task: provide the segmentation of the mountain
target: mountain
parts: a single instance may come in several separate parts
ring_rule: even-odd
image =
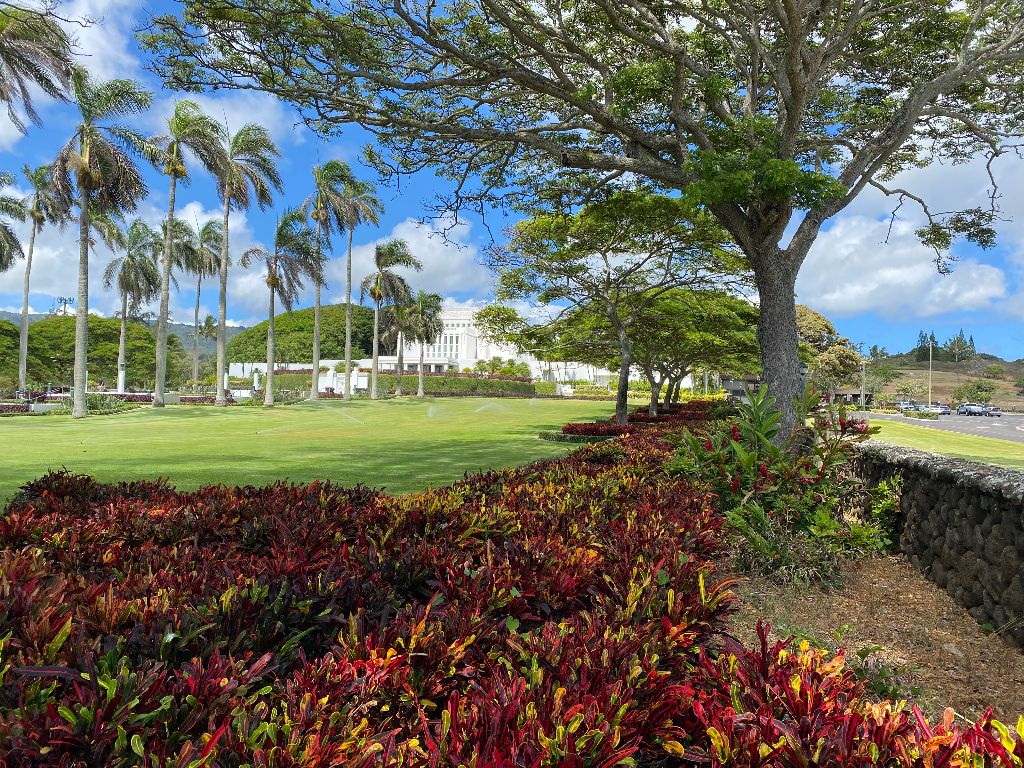
[[[191,355],[193,328],[192,324],[177,323],[171,322],[169,326],[169,333],[179,337],[186,351]],[[216,354],[216,339],[199,337],[199,349],[200,359],[212,359]],[[20,317],[18,313],[0,310],[0,319],[7,320],[16,324],[20,323]],[[246,330],[243,326],[227,326],[227,341],[230,342],[232,338]],[[29,314],[30,323],[37,321],[49,315],[42,314]],[[149,326],[155,332],[155,322]]]

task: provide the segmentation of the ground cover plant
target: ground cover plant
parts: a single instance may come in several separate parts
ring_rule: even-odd
[[[0,751],[7,765],[330,766],[555,765],[876,766],[1018,765],[1024,742],[988,716],[976,724],[955,723],[951,712],[937,724],[889,702],[872,703],[842,655],[770,640],[764,627],[752,649],[723,635],[729,611],[728,584],[717,583],[710,560],[720,548],[722,522],[710,495],[663,471],[673,446],[649,429],[541,464],[471,476],[449,487],[401,497],[326,484],[208,489],[182,494],[161,483],[102,484],[61,472],[28,484],[0,518],[0,671]]]

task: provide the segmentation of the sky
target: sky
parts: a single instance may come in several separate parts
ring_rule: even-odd
[[[918,330],[933,331],[941,342],[964,328],[980,350],[1014,360],[1024,357],[1024,159],[1006,155],[994,165],[1002,196],[998,246],[988,252],[969,245],[956,245],[952,274],[938,274],[931,253],[913,235],[924,219],[907,203],[887,235],[893,200],[872,189],[865,192],[844,212],[830,221],[812,250],[797,282],[798,301],[826,314],[853,342],[902,352],[916,344]],[[365,225],[356,231],[352,273],[356,282],[369,272],[374,244],[391,237],[404,237],[425,268],[407,276],[414,289],[438,292],[454,303],[483,303],[492,295],[494,277],[480,259],[490,237],[480,222],[469,217],[441,238],[445,222],[422,222],[443,182],[427,171],[402,181],[401,188],[379,187],[385,211],[378,226]],[[369,136],[354,126],[326,143],[300,124],[292,108],[262,93],[222,92],[187,96],[233,128],[254,120],[268,127],[282,152],[280,167],[285,189],[270,210],[232,213],[231,248],[235,262],[246,248],[271,242],[276,217],[287,207],[299,205],[310,192],[312,166],[330,159],[344,159],[365,181],[378,181],[359,158]],[[133,121],[146,134],[158,134],[180,95],[167,90],[146,68],[146,55],[139,50],[133,34],[152,14],[173,11],[174,3],[124,0],[72,0],[61,7],[69,17],[89,16],[96,23],[76,31],[83,62],[97,78],[132,77],[154,92],[153,109]],[[45,123],[22,137],[0,113],[0,168],[16,172],[26,163],[33,167],[49,162],[67,139],[76,114],[71,106],[41,99],[36,103]],[[59,296],[75,296],[78,234],[72,226],[66,230],[46,229],[37,241],[29,308],[34,312],[50,312]],[[908,172],[890,183],[921,193],[936,212],[987,205],[985,164],[978,162],[955,166],[937,165]],[[233,267],[229,281],[228,318],[234,324],[251,325],[265,318],[268,290],[259,270]],[[211,179],[196,171],[192,185],[178,190],[178,216],[194,222],[220,217],[220,205]],[[115,293],[102,285],[102,270],[113,254],[100,245],[91,261],[90,309],[108,317],[120,308]],[[156,226],[166,216],[167,178],[147,166],[144,170],[151,191],[135,215]],[[21,264],[0,276],[0,310],[21,311]],[[191,323],[195,297],[195,284],[186,276],[171,299],[172,320]],[[325,304],[343,299],[344,251],[339,246],[328,270]],[[216,289],[210,284],[200,293],[201,315],[216,314]],[[308,290],[297,306],[310,306],[313,294]]]

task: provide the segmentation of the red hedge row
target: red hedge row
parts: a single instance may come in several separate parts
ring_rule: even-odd
[[[0,403],[0,414],[10,413],[8,414],[21,413],[26,413],[30,411],[30,409],[28,405],[24,403]]]
[[[868,703],[840,657],[762,640],[756,649],[742,648],[723,635],[729,607],[727,584],[716,584],[710,560],[718,553],[721,521],[709,497],[665,476],[661,468],[672,447],[655,434],[665,427],[645,427],[621,440],[582,449],[560,460],[471,476],[449,487],[396,498],[361,487],[343,489],[324,483],[176,491],[161,483],[102,484],[60,472],[25,486],[0,520],[0,766],[322,767],[337,766],[698,766],[897,766],[1012,765],[1024,743],[988,719],[977,725],[928,724],[919,713]]]

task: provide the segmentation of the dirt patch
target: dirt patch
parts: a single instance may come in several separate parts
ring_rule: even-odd
[[[735,588],[740,608],[731,623],[734,636],[748,645],[756,639],[755,628],[758,618],[772,625],[775,636],[795,635],[831,649],[846,648],[849,664],[858,668],[879,695],[897,695],[921,706],[929,715],[938,716],[946,706],[968,719],[977,719],[990,706],[998,719],[1012,724],[1024,710],[1024,653],[995,634],[987,634],[952,598],[898,556],[855,561],[844,568],[844,587],[832,592],[800,587],[783,588],[762,578],[741,576]]]

